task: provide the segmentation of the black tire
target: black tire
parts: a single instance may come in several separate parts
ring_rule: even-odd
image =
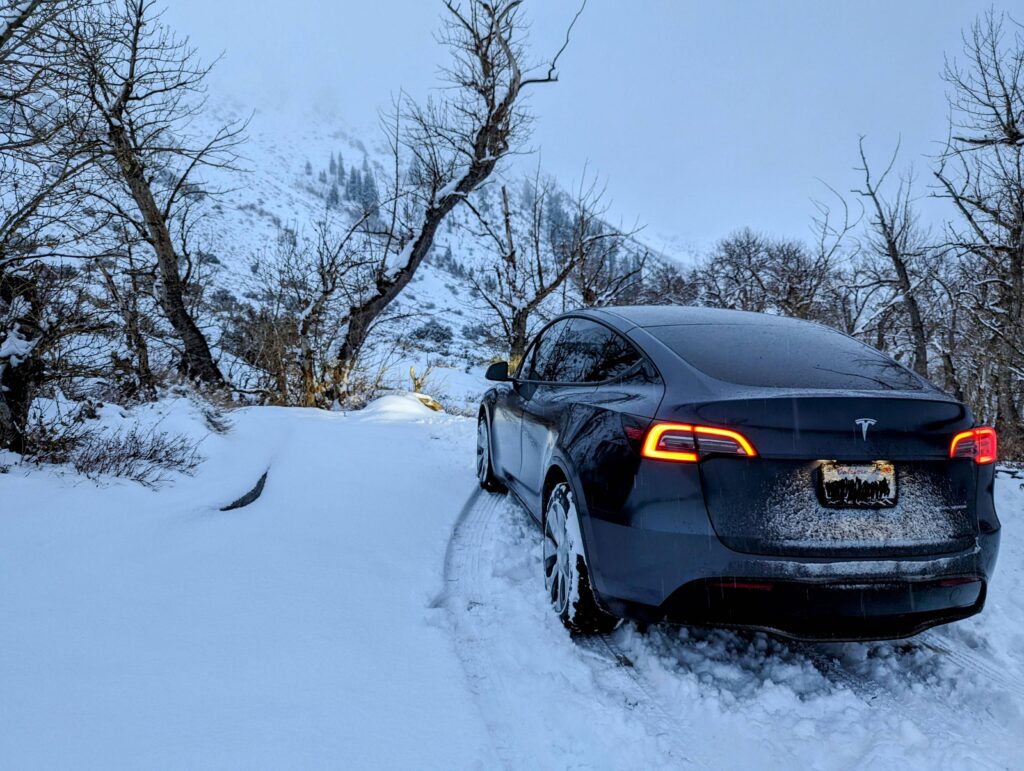
[[[498,493],[503,493],[508,490],[495,475],[491,461],[491,447],[489,426],[485,415],[481,414],[478,420],[477,441],[477,477],[481,488],[489,492]]]
[[[545,505],[543,563],[545,586],[553,607],[564,625],[574,634],[599,634],[612,631],[619,624],[619,619],[603,610],[599,605],[591,587],[579,529],[578,513],[568,483],[560,482],[554,486]]]

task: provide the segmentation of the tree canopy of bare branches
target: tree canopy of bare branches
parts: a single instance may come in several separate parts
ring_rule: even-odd
[[[1021,424],[1024,371],[1024,35],[1020,26],[991,10],[978,19],[964,36],[963,58],[948,61],[944,76],[949,87],[951,115],[950,140],[934,174],[941,194],[951,202],[956,213],[947,227],[947,246],[961,258],[966,310],[981,332],[976,342],[990,354],[984,358],[990,373],[978,373],[974,380],[991,391],[993,399],[988,410],[1010,446],[1024,448],[1024,428]]]
[[[154,0],[113,0],[99,7],[77,13],[65,28],[79,98],[89,103],[92,119],[92,139],[110,186],[93,192],[106,210],[135,232],[151,248],[158,271],[160,306],[181,342],[180,369],[185,376],[210,386],[221,387],[225,382],[211,352],[209,342],[188,309],[186,294],[192,257],[190,224],[192,215],[211,191],[203,186],[198,173],[205,168],[233,168],[244,125],[228,124],[207,137],[189,136],[192,119],[204,108],[204,81],[209,71],[187,39],[178,38],[162,21]]]
[[[423,106],[403,97],[397,106],[391,141],[396,164],[390,204],[385,215],[382,257],[366,287],[364,295],[352,302],[345,337],[338,351],[334,378],[339,390],[344,392],[354,363],[372,325],[411,280],[432,247],[438,228],[451,211],[491,176],[498,164],[523,141],[531,118],[521,98],[528,87],[557,81],[557,63],[569,40],[544,66],[530,67],[527,62],[526,25],[520,0],[469,0],[463,3],[448,0],[445,4],[447,14],[440,41],[451,53],[451,63],[443,72],[449,88]],[[402,154],[412,158],[418,171],[413,184],[404,184],[398,169]]]
[[[549,307],[559,291],[572,284],[572,302],[567,302],[569,295],[563,292],[560,310],[609,304],[639,286],[648,254],[638,248],[626,249],[635,233],[612,228],[605,220],[604,190],[585,178],[570,197],[560,192],[550,178],[542,178],[539,168],[533,178],[523,179],[523,194],[517,207],[511,204],[507,185],[500,188],[500,214],[495,219],[469,203],[493,257],[491,270],[469,276],[480,304],[486,307],[501,329],[501,339],[511,361],[519,362],[538,320],[545,320],[555,308]]]

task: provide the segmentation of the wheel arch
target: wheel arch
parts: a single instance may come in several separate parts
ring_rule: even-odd
[[[571,466],[560,457],[556,456],[552,460],[545,475],[541,498],[541,523],[542,527],[546,524],[547,506],[550,494],[559,481],[563,481],[569,485],[579,520],[580,531],[583,539],[584,553],[588,566],[591,562],[588,546],[589,535],[589,515],[586,508],[586,503],[580,492],[580,484],[574,473],[570,471]]]
[[[551,465],[546,474],[542,488],[541,501],[542,526],[546,518],[547,506],[549,497],[556,484],[560,481],[564,481],[573,487],[565,470],[556,462]],[[574,498],[577,497],[574,489]]]
[[[592,590],[599,605],[603,608],[604,604],[598,585],[602,583],[599,565],[595,565],[590,548],[591,534],[590,520],[585,501],[580,492],[580,483],[571,469],[571,465],[556,455],[552,459],[544,478],[541,500],[541,529],[543,533],[546,526],[547,506],[550,493],[558,483],[563,481],[568,484],[572,493],[578,519],[579,531],[582,541],[583,555]]]

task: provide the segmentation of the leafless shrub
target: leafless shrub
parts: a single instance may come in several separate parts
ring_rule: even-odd
[[[96,426],[94,421],[102,404],[90,399],[73,403],[73,409],[33,410],[26,432],[29,450],[24,456],[24,461],[38,465],[70,465],[79,473],[93,480],[106,476],[131,479],[149,487],[158,488],[175,472],[191,475],[204,458],[198,452],[198,443],[185,435],[162,430],[158,426],[142,427],[136,425],[116,430]]]
[[[166,482],[172,473],[192,475],[203,459],[198,450],[198,444],[184,435],[133,426],[126,431],[93,431],[82,434],[71,454],[71,462],[76,471],[92,479],[107,476],[126,478],[154,488]]]

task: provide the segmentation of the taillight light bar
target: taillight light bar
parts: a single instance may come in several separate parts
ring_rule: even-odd
[[[950,458],[972,458],[976,464],[981,465],[994,463],[997,458],[997,436],[995,428],[984,426],[971,429],[960,433],[953,437],[950,447]]]
[[[649,429],[641,451],[642,456],[651,459],[681,462],[698,462],[703,457],[711,453],[751,457],[758,455],[751,443],[738,432],[716,427],[671,423],[657,423]]]

